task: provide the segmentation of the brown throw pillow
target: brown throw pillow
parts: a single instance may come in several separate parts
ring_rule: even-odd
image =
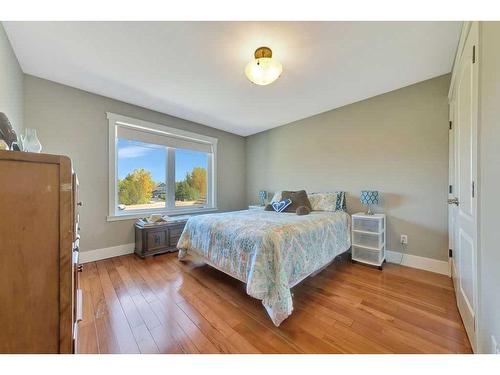
[[[271,204],[267,204],[264,209],[266,211],[274,211],[274,209]]]
[[[310,211],[312,208],[305,189],[300,191],[282,191],[282,200],[291,199],[292,203],[283,212],[290,212],[295,213],[298,207],[302,206],[306,206]]]
[[[310,213],[310,209],[305,206],[301,206],[297,208],[296,213],[296,214],[300,216],[303,215],[308,215]]]

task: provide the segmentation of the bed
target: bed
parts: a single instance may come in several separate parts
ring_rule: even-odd
[[[308,215],[300,216],[293,213],[280,213],[255,209],[250,210],[202,215],[190,217],[178,241],[179,259],[183,259],[187,253],[204,258],[205,262],[217,269],[245,283],[247,294],[261,301],[274,324],[278,326],[292,313],[293,307],[292,295],[290,289],[310,275],[320,270],[333,261],[336,256],[350,249],[350,216],[342,211],[333,212],[313,211]]]

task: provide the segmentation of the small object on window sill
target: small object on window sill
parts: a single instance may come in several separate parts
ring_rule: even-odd
[[[0,139],[0,150],[9,150],[9,147],[6,142],[2,139]]]
[[[163,224],[173,222],[182,221],[186,219],[184,218],[172,218],[166,215],[156,214],[151,214],[149,217],[141,218],[136,221],[136,225],[137,224],[143,227],[149,227]]]

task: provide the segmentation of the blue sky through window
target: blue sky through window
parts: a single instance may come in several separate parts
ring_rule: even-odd
[[[143,168],[150,171],[155,182],[165,182],[166,166],[166,147],[164,146],[145,143],[119,138],[117,143],[118,153],[118,178],[123,179],[128,174],[136,169]],[[186,173],[190,173],[195,166],[207,168],[207,154],[202,152],[194,151],[183,149],[176,149],[176,170],[175,177],[176,181],[184,180]]]
[[[175,164],[175,181],[182,181],[186,176],[186,174],[191,172],[194,167],[204,167],[207,171],[207,154],[202,152],[189,150],[185,149],[176,149]]]

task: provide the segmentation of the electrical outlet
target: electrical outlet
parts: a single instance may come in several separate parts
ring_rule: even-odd
[[[408,244],[408,236],[404,234],[401,235],[400,243],[403,244]]]

